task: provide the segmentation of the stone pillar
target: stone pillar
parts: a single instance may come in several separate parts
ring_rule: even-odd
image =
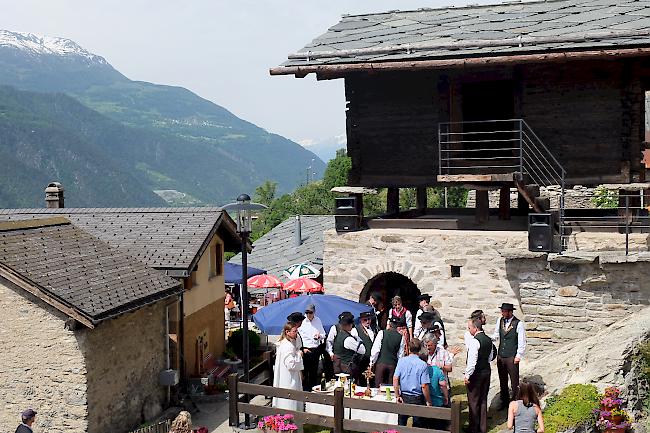
[[[486,189],[476,189],[476,221],[479,223],[487,222],[489,219],[489,191]]]

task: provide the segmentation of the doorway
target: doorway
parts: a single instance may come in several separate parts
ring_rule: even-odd
[[[388,311],[391,307],[391,301],[393,297],[397,295],[401,297],[404,306],[413,313],[414,318],[419,307],[417,298],[421,293],[416,284],[409,278],[399,273],[393,272],[385,272],[376,275],[367,281],[359,296],[359,302],[364,303],[370,298],[371,294],[376,293],[380,294],[381,302]],[[383,323],[379,325],[384,329],[387,323]]]
[[[513,167],[518,164],[519,128],[518,122],[512,120],[515,116],[515,86],[513,81],[505,80],[467,83],[462,84],[461,100],[463,127],[463,138],[462,153],[467,159],[461,163],[474,169],[469,172],[479,174],[509,172],[515,171]]]

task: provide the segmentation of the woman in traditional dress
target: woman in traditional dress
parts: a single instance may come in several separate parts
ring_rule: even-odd
[[[392,318],[397,318],[404,317],[408,331],[409,336],[412,337],[413,335],[413,320],[412,313],[407,309],[403,305],[402,300],[400,296],[394,296],[392,300],[392,304],[393,308],[389,311],[389,320]]]
[[[274,379],[273,386],[276,388],[285,388],[302,391],[301,371],[304,369],[301,349],[297,345],[298,326],[292,323],[286,323],[278,343],[274,371]],[[300,411],[304,409],[304,403],[298,401],[278,398],[273,398],[273,407],[288,410]]]

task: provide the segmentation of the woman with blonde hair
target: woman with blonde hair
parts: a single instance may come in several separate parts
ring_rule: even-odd
[[[402,298],[399,296],[394,296],[391,302],[393,307],[389,313],[389,320],[392,318],[398,318],[403,317],[406,323],[406,329],[408,330],[408,334],[411,338],[413,335],[413,320],[412,313],[407,309],[403,305]]]
[[[511,430],[514,426],[514,433],[544,433],[544,424],[542,411],[540,407],[539,400],[534,385],[527,382],[521,382],[518,394],[519,399],[510,403],[508,410],[507,427]],[[535,431],[535,422],[538,428]]]
[[[191,416],[189,412],[185,411],[181,411],[171,424],[171,428],[170,433],[192,433],[192,427]]]
[[[287,322],[284,327],[278,343],[274,371],[274,379],[273,386],[276,388],[285,388],[302,391],[302,383],[301,372],[304,368],[301,349],[298,345],[298,327],[295,323]],[[282,409],[295,410],[303,410],[303,403],[293,400],[277,398],[273,398],[273,407]]]

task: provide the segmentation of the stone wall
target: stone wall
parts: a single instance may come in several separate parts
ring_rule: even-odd
[[[65,329],[64,324],[67,317],[55,309],[4,280],[0,280],[0,373],[0,425],[3,431],[13,431],[20,421],[20,413],[28,407],[34,408],[38,413],[34,430],[38,432],[59,433],[86,432],[88,428],[86,392],[87,387],[85,363],[74,332]]]
[[[631,236],[632,250],[645,252],[636,252],[620,263],[624,254],[589,254],[584,252],[623,248],[624,236],[614,233],[579,233],[572,235],[571,246],[578,251],[573,259],[528,252],[526,232],[491,232],[451,230],[375,229],[349,233],[337,233],[331,230],[324,233],[324,285],[329,293],[358,301],[365,284],[375,275],[386,272],[397,272],[410,278],[422,292],[431,294],[445,322],[450,344],[461,344],[467,318],[473,309],[483,309],[488,315],[488,330],[492,330],[499,315],[498,306],[503,302],[511,302],[518,306],[517,315],[528,323],[532,357],[558,346],[613,323],[609,316],[625,313],[626,308],[634,310],[648,303],[650,296],[650,267],[646,262],[649,235]],[[460,267],[460,278],[451,277],[451,265]],[[574,260],[566,264],[562,260]]]
[[[79,343],[86,360],[88,392],[87,397],[89,410],[88,433],[114,433],[127,432],[141,424],[156,417],[162,411],[166,389],[158,384],[159,373],[165,368],[165,302],[161,301],[152,305],[104,322],[92,330],[86,329],[78,332]]]
[[[587,338],[618,320],[633,312],[639,311],[650,303],[650,252],[635,253],[626,257],[623,253],[602,252],[598,253],[572,253],[564,255],[546,254],[536,258],[527,258],[515,255],[506,259],[506,266],[512,287],[520,295],[520,303],[526,315],[526,327],[531,354],[546,353],[570,342]]]
[[[591,188],[577,185],[572,188],[565,190],[565,208],[570,209],[582,209],[595,208],[592,199],[594,196],[595,188]],[[561,194],[561,188],[558,186],[550,186],[548,187],[540,187],[540,197],[549,199],[550,209],[555,209],[559,208],[559,201]],[[490,208],[499,208],[500,191],[498,190],[488,192]],[[476,207],[476,190],[469,190],[466,205],[467,209]],[[516,188],[510,188],[510,208],[517,209],[517,199],[518,193]]]

